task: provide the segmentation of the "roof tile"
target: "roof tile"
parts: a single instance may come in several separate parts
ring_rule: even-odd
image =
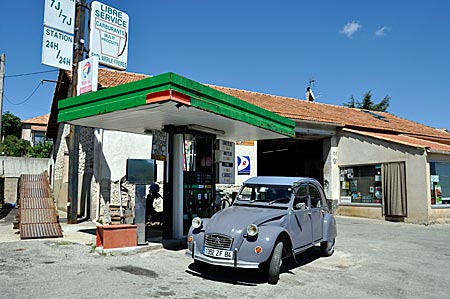
[[[347,128],[367,131],[387,133],[391,136],[403,134],[413,136],[420,138],[435,138],[442,139],[443,143],[450,143],[450,133],[445,130],[432,128],[394,115],[386,112],[371,112],[359,109],[316,102],[312,102],[299,99],[272,95],[261,93],[237,89],[206,84],[207,86],[260,107],[297,121],[311,121],[333,123]],[[101,68],[99,70],[99,83],[103,88],[110,87],[135,81],[149,77],[148,75],[132,73]],[[400,136],[395,140],[400,141]]]

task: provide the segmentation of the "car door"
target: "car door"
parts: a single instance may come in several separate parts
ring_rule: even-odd
[[[309,183],[309,193],[310,203],[309,214],[311,219],[312,241],[313,243],[317,243],[322,239],[323,235],[323,219],[322,206],[323,200],[320,192],[314,184]]]
[[[305,247],[309,247],[312,242],[312,227],[311,218],[309,214],[310,210],[309,207],[308,184],[301,184],[298,188],[295,193],[295,197],[291,213],[290,220],[290,231],[294,249],[296,251],[301,249]]]

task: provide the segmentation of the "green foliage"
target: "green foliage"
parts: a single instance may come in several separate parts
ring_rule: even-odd
[[[41,142],[30,148],[29,155],[34,158],[49,158],[51,154],[52,148],[52,143],[50,142]]]
[[[21,136],[21,119],[8,111],[6,111],[6,112],[2,114],[2,136],[7,136],[11,135],[15,136],[18,138],[22,137]]]
[[[365,93],[363,98],[362,101],[356,101],[352,94],[350,98],[349,102],[345,103],[344,104],[345,107],[352,108],[357,108],[366,110],[379,111],[386,112],[390,104],[390,101],[391,97],[387,95],[377,104],[374,103],[371,98],[372,96],[370,89],[369,91]]]
[[[2,116],[2,135],[4,139],[0,146],[0,152],[2,155],[18,157],[26,156],[30,156],[36,158],[49,158],[51,154],[52,146],[52,142],[45,142],[37,144],[33,147],[31,145],[29,141],[21,139],[21,129],[22,124],[20,118],[7,111]]]
[[[3,155],[10,156],[18,157],[27,156],[31,148],[31,146],[30,142],[26,140],[20,139],[13,135],[9,135],[4,138],[4,140],[0,147],[0,149]]]

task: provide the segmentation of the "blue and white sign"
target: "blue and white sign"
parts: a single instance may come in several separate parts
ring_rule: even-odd
[[[250,175],[250,157],[248,156],[237,156],[238,168],[238,175]]]

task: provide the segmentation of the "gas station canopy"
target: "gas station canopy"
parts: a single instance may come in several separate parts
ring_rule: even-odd
[[[181,126],[186,126],[190,129],[215,134],[218,138],[228,140],[256,140],[295,137],[295,122],[289,119],[199,83],[173,73],[166,73],[160,75],[62,100],[58,102],[59,113],[57,122],[65,122],[77,125],[143,134],[151,133],[152,130],[162,130],[166,125]]]

